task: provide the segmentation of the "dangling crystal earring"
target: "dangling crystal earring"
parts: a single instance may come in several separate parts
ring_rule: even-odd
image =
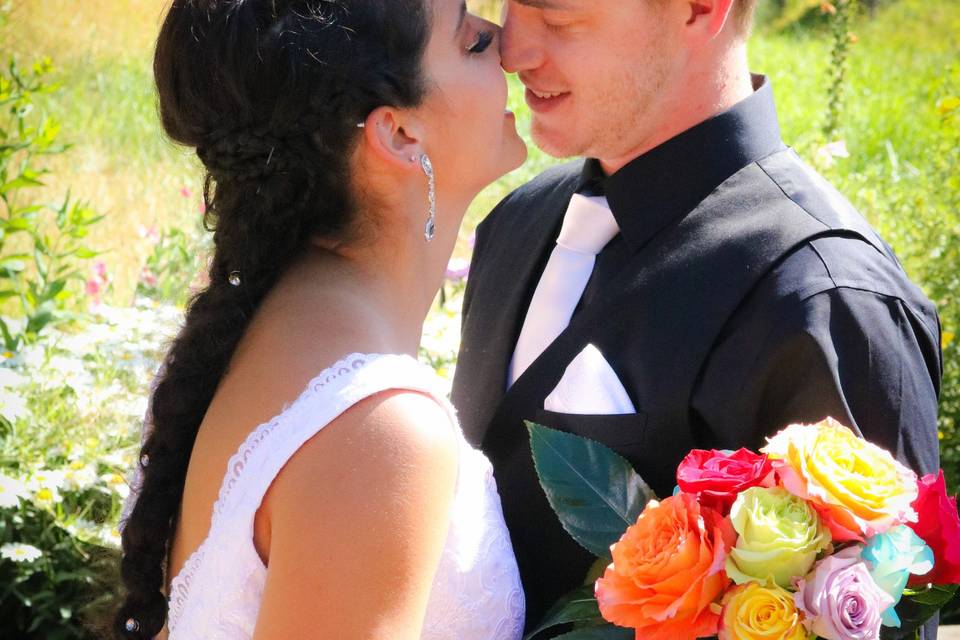
[[[423,153],[420,157],[421,168],[428,178],[429,183],[428,188],[429,216],[425,226],[424,238],[428,242],[433,240],[435,236],[436,203],[436,184],[435,175],[432,163],[427,155]]]

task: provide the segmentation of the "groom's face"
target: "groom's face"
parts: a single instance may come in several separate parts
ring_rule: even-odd
[[[670,0],[507,0],[501,50],[503,67],[509,72],[517,72],[526,89],[526,99],[532,111],[532,136],[540,148],[556,157],[583,156],[612,159],[628,154],[656,131],[658,119],[667,111],[663,99],[664,90],[683,58]]]

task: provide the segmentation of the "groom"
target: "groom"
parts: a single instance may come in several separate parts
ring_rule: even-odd
[[[693,448],[757,448],[781,426],[833,416],[889,450],[920,474],[938,468],[937,407],[941,370],[939,319],[932,305],[906,277],[893,253],[846,200],[781,142],[770,82],[747,71],[746,42],[755,0],[509,0],[502,39],[503,66],[524,82],[536,144],[552,155],[588,158],[549,171],[507,197],[480,226],[464,305],[463,340],[453,394],[467,436],[491,457],[526,591],[529,628],[559,596],[582,584],[592,560],[561,528],[536,480],[523,419],[597,439],[626,456],[660,497],[671,495],[677,463]]]

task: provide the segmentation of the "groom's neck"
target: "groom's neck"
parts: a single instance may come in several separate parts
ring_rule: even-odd
[[[746,55],[746,44],[726,51],[725,59],[708,64],[692,65],[681,75],[668,80],[663,88],[668,94],[645,119],[637,140],[627,149],[598,159],[605,173],[611,175],[642,155],[691,128],[729,109],[752,94],[755,89],[752,82]]]

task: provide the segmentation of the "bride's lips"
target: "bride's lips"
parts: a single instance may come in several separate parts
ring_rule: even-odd
[[[525,93],[525,100],[531,110],[537,113],[546,113],[555,109],[568,100],[571,94],[568,92],[550,92],[535,90],[527,87]]]

